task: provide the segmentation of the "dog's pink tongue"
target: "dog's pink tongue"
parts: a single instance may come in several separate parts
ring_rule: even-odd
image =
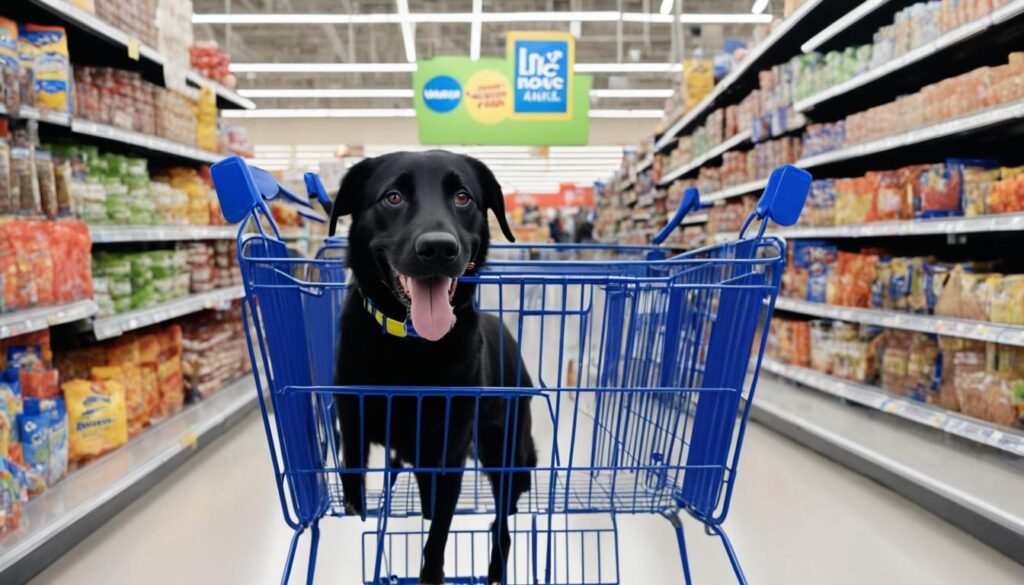
[[[422,338],[432,341],[436,341],[442,338],[452,327],[454,320],[453,308],[449,302],[449,290],[452,282],[450,278],[444,277],[422,278],[408,278],[411,301],[411,317],[414,329]]]

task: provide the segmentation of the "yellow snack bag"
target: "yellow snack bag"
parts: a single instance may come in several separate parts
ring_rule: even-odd
[[[70,111],[71,107],[70,92],[70,64],[66,31],[62,27],[26,24],[24,35],[33,48],[35,56],[34,67],[36,98],[36,106],[47,110]]]
[[[127,442],[127,426],[124,387],[122,383],[112,380],[96,383],[83,380],[72,380],[62,385],[68,415],[69,437],[69,461],[76,461],[97,456],[117,448]]]

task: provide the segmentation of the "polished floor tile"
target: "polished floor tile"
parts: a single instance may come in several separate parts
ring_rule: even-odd
[[[827,583],[836,585],[927,583],[934,585],[973,582],[994,585],[1024,583],[1024,568],[895,494],[755,424],[748,435],[728,527],[751,583],[790,585]],[[278,583],[290,535],[282,519],[259,417],[254,414],[39,575],[32,585],[82,584],[127,585],[179,585],[183,583],[253,584]],[[621,583],[625,585],[663,585],[683,583],[674,536],[668,523],[659,517],[620,518]],[[349,520],[328,520],[324,523],[316,583],[356,585],[362,573],[361,535],[368,526]],[[728,564],[716,540],[706,536],[693,521],[686,523],[695,583],[701,584],[734,583]],[[293,582],[300,582],[305,570],[304,562],[297,562]]]

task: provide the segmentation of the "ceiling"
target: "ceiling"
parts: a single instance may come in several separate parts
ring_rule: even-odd
[[[217,41],[235,66],[258,63],[293,64],[408,64],[410,58],[471,54],[472,23],[466,21],[476,5],[484,15],[527,12],[541,13],[547,19],[572,11],[603,13],[596,18],[607,18],[609,12],[629,14],[635,20],[660,13],[661,0],[193,0],[196,39]],[[674,50],[672,22],[633,22],[620,20],[569,22],[490,22],[485,19],[480,26],[479,53],[484,57],[505,55],[505,33],[515,30],[557,30],[575,33],[577,64],[675,64],[674,55],[714,54],[722,49],[725,39],[752,41],[765,34],[767,24],[680,24],[678,47]],[[410,72],[237,72],[239,92],[256,102],[258,109],[394,109],[398,111],[412,108]],[[592,110],[642,110],[655,115],[663,109],[665,97],[681,75],[677,72],[593,72]],[[279,15],[334,15],[345,21],[348,15],[374,15],[361,18],[384,20],[401,15],[406,2],[409,14],[444,20],[449,13],[459,22],[373,23],[282,23]],[[683,0],[684,13],[750,15],[754,0]],[[586,182],[609,176],[617,158],[603,153],[589,165],[573,165],[578,171],[564,179]],[[269,22],[250,24],[203,22],[203,16],[230,14],[237,20],[240,15],[256,15]],[[541,183],[554,184],[557,170],[541,181],[504,180],[530,190]],[[384,90],[395,91],[337,97],[340,92],[326,93],[312,90]],[[782,12],[782,0],[773,0],[765,14]],[[301,95],[280,98],[282,91],[307,90]],[[653,127],[655,119],[640,119],[636,123]],[[405,44],[409,38],[414,39],[414,50]],[[273,145],[277,156],[282,145]]]

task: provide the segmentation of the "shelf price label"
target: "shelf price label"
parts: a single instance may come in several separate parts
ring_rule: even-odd
[[[140,58],[140,43],[139,39],[135,37],[130,37],[127,44],[127,49],[128,57],[133,60],[138,61]]]

